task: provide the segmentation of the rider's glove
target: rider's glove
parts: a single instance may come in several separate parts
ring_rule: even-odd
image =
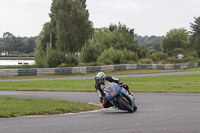
[[[105,97],[100,97],[100,103],[102,103],[105,99]]]
[[[105,105],[107,101],[107,99],[105,98],[103,98],[102,105]]]
[[[120,87],[123,88],[124,88],[124,84],[121,84]]]

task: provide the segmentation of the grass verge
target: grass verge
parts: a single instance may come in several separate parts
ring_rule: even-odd
[[[30,68],[35,68],[35,65],[4,65],[6,66],[0,65],[0,69],[17,69]]]
[[[34,57],[0,57],[0,60],[34,60]]]
[[[85,102],[74,102],[62,100],[46,99],[42,99],[24,98],[20,98],[6,97],[2,96],[1,98],[0,96],[0,118],[5,118],[22,116],[33,115],[48,115],[55,114],[70,113],[74,113],[86,111],[97,110],[102,108],[99,106],[88,104]]]
[[[130,85],[132,89],[133,92],[133,90],[136,92],[158,92],[177,93],[200,93],[200,75],[198,74],[194,75],[181,75],[163,76],[147,77],[143,77],[127,78],[123,80]]]
[[[195,74],[197,75],[179,75],[165,76],[145,77],[120,78],[125,83],[129,85],[131,91],[138,92],[163,92],[184,93],[200,93],[200,74]],[[89,92],[96,91],[94,87],[94,80],[42,80],[40,81],[14,81],[0,82],[0,90],[21,91],[58,91],[85,92]]]

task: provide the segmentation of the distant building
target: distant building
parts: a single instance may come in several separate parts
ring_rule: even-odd
[[[8,51],[5,51],[1,52],[1,55],[4,56],[8,56]]]

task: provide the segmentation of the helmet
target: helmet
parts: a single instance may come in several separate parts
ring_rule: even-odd
[[[101,72],[100,72],[96,75],[95,79],[96,78],[97,83],[103,84],[105,80],[106,76],[105,73]]]

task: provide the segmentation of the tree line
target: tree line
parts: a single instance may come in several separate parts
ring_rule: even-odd
[[[17,55],[28,54],[33,56],[34,50],[35,46],[36,48],[36,44],[35,42],[37,39],[37,37],[29,37],[31,38],[25,37],[16,37],[12,34],[8,32],[7,32],[3,34],[3,38],[0,38],[0,52],[7,51],[11,55]]]
[[[89,65],[117,64],[126,63],[170,63],[177,60],[177,54],[183,54],[185,58],[190,59],[200,58],[200,17],[194,17],[194,22],[190,23],[191,31],[187,31],[185,28],[172,29],[167,32],[166,36],[159,37],[153,36],[147,37],[149,36],[142,37],[134,33],[134,29],[128,27],[124,24],[120,23],[116,24],[112,24],[108,27],[94,29],[92,22],[89,19],[89,12],[87,9],[86,0],[52,0],[52,3],[49,16],[50,16],[50,21],[44,24],[41,33],[37,38],[34,53],[35,60],[38,67],[51,67],[66,66]]]
[[[86,7],[86,0],[53,0],[51,7],[51,12],[49,16],[51,18],[50,22],[45,23],[40,37],[38,39],[36,44],[35,55],[35,59],[38,67],[47,67],[68,66],[77,66],[78,64],[89,63],[93,65],[109,64],[130,63],[136,63],[141,58],[145,58],[146,51],[139,47],[135,38],[134,29],[131,29],[120,23],[118,25],[112,24],[107,28],[94,29],[92,22],[88,20],[89,13]]]
[[[200,57],[200,34],[199,30],[200,24],[200,17],[194,18],[194,22],[190,24],[191,26],[191,32],[183,28],[175,29],[170,29],[166,36],[160,37],[150,36],[152,37],[143,37],[139,36],[134,33],[134,29],[129,28],[124,24],[112,24],[108,27],[94,29],[92,22],[88,20],[89,13],[86,7],[86,0],[53,0],[51,7],[50,22],[45,23],[41,35],[37,41],[35,53],[35,58],[36,62],[39,67],[75,66],[87,64],[94,65],[112,64],[131,63],[155,63],[159,62],[166,63],[176,61],[178,54],[183,54],[184,58],[193,59]]]

